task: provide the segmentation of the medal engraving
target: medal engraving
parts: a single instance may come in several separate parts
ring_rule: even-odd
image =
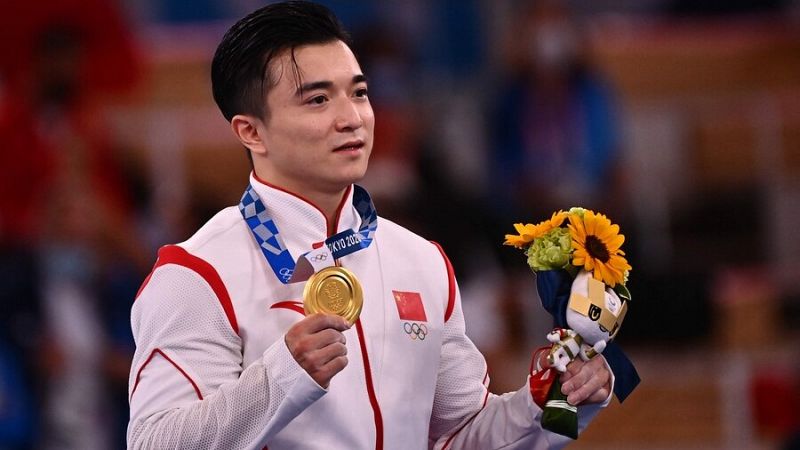
[[[340,315],[352,325],[358,319],[363,303],[363,295],[359,281],[353,273],[342,267],[326,267],[313,275],[308,281],[304,289],[304,308],[307,314],[323,313]]]
[[[324,305],[326,309],[337,314],[341,314],[346,304],[345,294],[344,293],[347,288],[341,280],[334,278],[328,278],[323,282],[320,290],[322,295],[319,296],[319,302]]]

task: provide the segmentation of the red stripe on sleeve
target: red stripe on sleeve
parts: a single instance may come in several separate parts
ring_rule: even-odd
[[[140,380],[141,374],[144,369],[152,360],[156,354],[161,355],[164,359],[170,363],[190,382],[196,393],[196,394],[201,401],[203,397],[195,381],[176,363],[162,352],[159,348],[153,350],[148,358],[138,371],[135,383],[132,391],[130,397],[132,400],[133,395],[138,387]]]
[[[137,294],[137,298],[141,293],[149,282],[154,271],[159,267],[169,264],[174,264],[185,267],[199,274],[209,285],[217,297],[233,329],[238,336],[239,329],[237,320],[230,296],[221,278],[218,273],[211,264],[200,258],[189,253],[181,247],[176,245],[169,245],[161,248],[158,254],[158,258],[151,272],[144,281]]]
[[[485,407],[488,400],[489,391],[486,385],[488,380],[488,369],[483,379],[482,383],[486,389],[486,393],[485,393],[481,408],[467,421],[458,428],[447,440],[441,450],[446,450],[449,446],[453,440],[463,429],[465,427],[474,420],[477,416]]]
[[[454,271],[451,263],[440,244],[436,242],[431,241],[438,249],[444,259],[447,271],[449,294],[447,307],[446,309],[444,321],[447,322],[451,316],[455,305],[456,283]]]

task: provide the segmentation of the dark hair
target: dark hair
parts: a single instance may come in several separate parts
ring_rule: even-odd
[[[248,114],[264,118],[266,112],[263,105],[267,90],[275,84],[277,80],[271,80],[267,69],[271,60],[282,52],[288,49],[292,52],[295,74],[297,69],[294,53],[295,47],[312,44],[322,44],[340,40],[350,45],[350,37],[333,13],[326,6],[304,1],[290,1],[268,5],[255,11],[234,24],[225,34],[216,50],[212,63],[211,76],[213,96],[224,117],[229,121],[237,114]]]

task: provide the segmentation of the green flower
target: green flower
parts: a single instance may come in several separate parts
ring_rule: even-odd
[[[564,228],[555,228],[533,242],[526,251],[527,261],[532,270],[549,270],[566,268],[569,264],[572,247],[571,237],[568,229]]]
[[[586,209],[581,207],[572,207],[568,212],[569,215],[574,215],[579,217],[583,219]]]

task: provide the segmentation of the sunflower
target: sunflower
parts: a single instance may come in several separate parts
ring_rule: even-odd
[[[561,226],[567,216],[566,212],[562,210],[554,213],[550,219],[541,222],[535,225],[518,223],[514,225],[518,235],[507,234],[505,237],[504,245],[508,245],[523,249],[536,239],[544,235],[553,229]]]
[[[582,266],[588,271],[592,272],[595,279],[602,281],[610,287],[624,283],[626,272],[632,269],[624,257],[625,253],[620,248],[624,241],[624,235],[619,234],[619,226],[611,223],[605,215],[586,210],[582,219],[576,215],[570,215],[568,227],[572,236],[572,245],[575,250],[573,256],[572,265],[577,266]]]

